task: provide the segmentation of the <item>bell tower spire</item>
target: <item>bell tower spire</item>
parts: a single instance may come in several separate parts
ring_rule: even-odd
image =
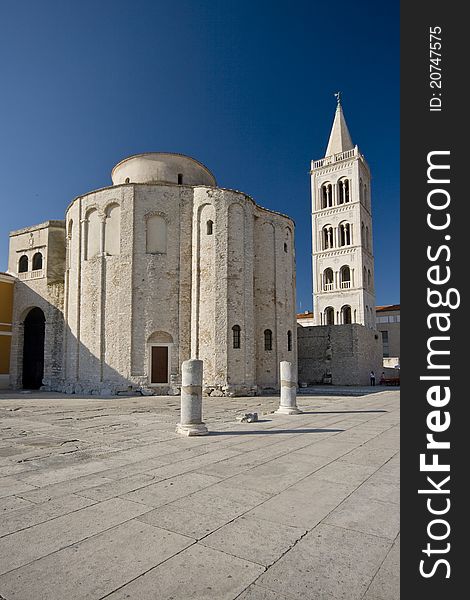
[[[341,101],[341,92],[337,92],[334,94],[337,99],[337,107],[325,155],[327,157],[345,151],[350,150],[354,147],[351,138],[346,122],[342,108]]]

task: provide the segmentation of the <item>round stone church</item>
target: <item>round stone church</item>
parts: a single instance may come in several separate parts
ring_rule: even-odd
[[[126,158],[113,168],[111,186],[76,197],[67,208],[64,221],[50,221],[10,233],[9,274],[15,276],[11,364],[11,384],[16,388],[42,388],[73,393],[111,394],[137,391],[159,394],[178,393],[181,385],[181,362],[193,357],[204,361],[204,391],[211,395],[247,395],[279,386],[279,361],[297,362],[295,286],[294,223],[289,217],[258,206],[248,194],[218,187],[214,176],[205,165],[187,156],[171,153],[144,153]]]

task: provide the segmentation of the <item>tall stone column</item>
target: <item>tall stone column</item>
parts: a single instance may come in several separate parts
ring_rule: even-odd
[[[203,361],[196,359],[190,359],[182,363],[181,409],[181,419],[176,428],[176,432],[184,436],[206,435],[209,433],[205,425],[202,421],[202,391],[203,369]]]
[[[280,361],[280,368],[281,389],[280,400],[280,404],[279,409],[275,412],[278,414],[283,414],[287,415],[298,414],[302,412],[297,406],[296,402],[297,382],[297,378],[292,363],[287,361]]]

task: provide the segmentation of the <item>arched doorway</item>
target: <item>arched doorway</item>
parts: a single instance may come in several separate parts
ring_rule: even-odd
[[[22,383],[24,389],[37,389],[41,388],[44,371],[44,349],[45,327],[45,317],[43,312],[40,308],[36,307],[29,311],[24,321],[23,363],[23,374]]]

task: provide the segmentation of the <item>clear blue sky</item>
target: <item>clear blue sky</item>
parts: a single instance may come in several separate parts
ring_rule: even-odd
[[[197,158],[213,171],[220,186],[245,191],[264,207],[289,214],[296,221],[297,304],[303,311],[311,308],[310,160],[323,157],[335,109],[334,91],[341,89],[345,114],[353,140],[365,155],[372,172],[374,240],[377,304],[399,303],[399,2],[351,1],[321,2],[315,0],[291,2],[244,0],[73,0],[6,0],[0,4],[0,178],[0,270],[7,270],[8,231],[52,219],[61,219],[69,202],[76,196],[110,184],[110,170],[122,157],[146,151],[180,152]]]

